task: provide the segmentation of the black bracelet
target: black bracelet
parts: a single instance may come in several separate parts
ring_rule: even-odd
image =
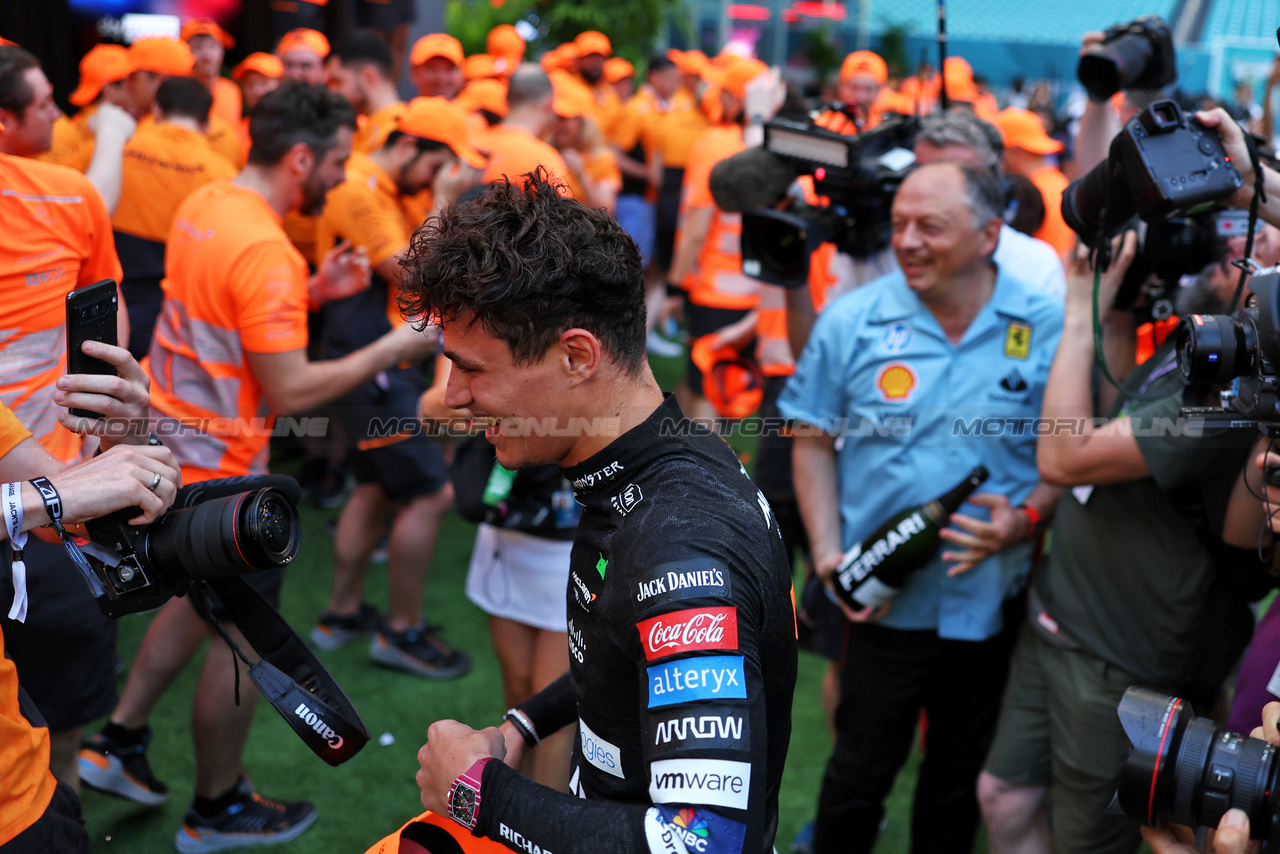
[[[517,708],[510,708],[504,716],[504,720],[510,721],[521,735],[527,746],[534,747],[540,744],[540,740],[529,718]]]
[[[45,506],[51,521],[50,526],[61,536],[67,533],[61,523],[62,515],[62,504],[60,496],[53,484],[45,477],[39,477],[29,481],[38,492]]]
[[[100,598],[105,595],[105,591],[83,552],[72,535],[61,523],[63,512],[62,502],[59,494],[48,478],[39,477],[29,481],[36,489],[44,503],[48,514],[51,520],[49,524],[61,539],[68,556],[76,566],[88,584],[94,598]]]
[[[685,293],[685,289],[669,280],[665,282],[666,297],[682,297]]]

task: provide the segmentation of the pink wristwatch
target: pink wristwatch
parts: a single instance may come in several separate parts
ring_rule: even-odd
[[[494,757],[486,757],[477,761],[465,772],[452,783],[448,797],[449,816],[469,831],[473,831],[476,826],[481,799],[480,794],[484,766]]]

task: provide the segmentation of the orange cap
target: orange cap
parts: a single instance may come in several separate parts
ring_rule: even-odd
[[[194,58],[188,45],[184,42],[166,37],[144,37],[133,42],[128,51],[131,72],[141,70],[167,76],[190,76],[194,63]]]
[[[98,44],[89,50],[79,63],[80,78],[78,88],[67,98],[73,105],[84,107],[91,103],[99,94],[105,85],[128,77],[133,69],[127,49],[120,45],[106,44]]]
[[[313,29],[299,28],[286,33],[281,39],[276,48],[275,55],[282,56],[289,51],[298,50],[303,50],[311,53],[322,59],[326,58],[330,51],[330,44],[327,38],[321,33]]]
[[[740,353],[732,346],[719,344],[719,335],[714,333],[700,337],[692,346],[690,358],[703,374],[702,391],[719,415],[731,418],[746,418],[756,412],[763,401],[764,389],[764,376],[759,364],[752,358]]]
[[[255,52],[250,54],[235,67],[232,72],[233,79],[240,83],[247,73],[255,72],[270,78],[278,79],[283,77],[284,71],[283,64],[278,56],[262,52]]]
[[[953,56],[946,59],[944,63],[943,77],[948,98],[957,101],[973,102],[978,96],[977,89],[973,82],[972,69],[969,63],[961,57]]]
[[[579,85],[569,85],[578,81],[559,77],[553,82],[554,88],[553,109],[556,115],[561,118],[594,118],[597,107],[594,97],[590,91]]]
[[[397,129],[406,135],[445,144],[464,162],[473,167],[483,169],[487,160],[468,143],[469,134],[464,112],[442,97],[418,97],[411,100],[397,120]]]
[[[506,86],[501,81],[494,79],[480,79],[469,82],[452,102],[455,106],[468,112],[483,109],[504,119],[509,112],[506,98]]]
[[[840,71],[840,80],[848,80],[855,77],[864,77],[872,79],[882,86],[886,84],[888,79],[888,70],[885,60],[872,51],[861,50],[850,53],[842,63]]]
[[[235,39],[223,29],[212,19],[203,17],[190,19],[181,27],[181,39],[188,43],[194,36],[205,35],[211,36],[221,43],[224,49],[232,49],[235,44]]]
[[[603,75],[605,80],[611,83],[626,79],[635,77],[635,69],[632,63],[621,57],[610,57],[604,64]]]
[[[506,63],[505,59],[482,53],[467,56],[462,66],[464,79],[469,81],[474,80],[498,77],[502,72],[497,68],[500,61],[505,69]]]
[[[599,54],[608,58],[612,53],[612,47],[609,38],[599,31],[586,31],[579,34],[574,40],[573,44],[577,50],[578,56],[585,56],[591,54]]]
[[[1029,152],[1042,155],[1062,152],[1064,145],[1047,134],[1039,116],[1030,111],[1015,107],[1008,107],[996,115],[994,122],[1000,132],[1005,148],[1020,148]]]
[[[579,55],[576,45],[572,43],[564,43],[543,54],[539,61],[544,70],[548,73],[559,70],[566,71],[573,68]]]
[[[488,34],[486,44],[486,52],[491,55],[505,59],[508,66],[504,73],[510,73],[514,71],[514,67],[522,61],[526,51],[526,42],[519,34],[515,27],[509,24],[503,24],[495,27]]]
[[[465,60],[465,55],[461,43],[454,37],[444,33],[432,33],[422,37],[413,45],[410,55],[410,64],[414,66],[424,65],[429,59],[436,57],[443,57],[459,67],[463,67]]]
[[[710,67],[710,63],[704,53],[698,50],[681,51],[673,48],[668,50],[666,56],[678,67],[682,74],[704,76]]]
[[[768,71],[768,65],[756,59],[739,59],[730,63],[720,76],[719,84],[722,89],[741,99],[745,97],[745,91],[747,84],[762,74]]]

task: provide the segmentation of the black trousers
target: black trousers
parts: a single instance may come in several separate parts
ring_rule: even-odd
[[[0,847],[0,854],[89,854],[90,843],[81,813],[79,798],[69,786],[59,783],[52,800],[42,817],[14,839]]]
[[[1006,608],[1006,631],[986,642],[942,640],[933,631],[904,631],[863,624],[849,625],[841,675],[841,694],[836,716],[836,743],[823,780],[815,829],[815,853],[824,854],[871,852],[884,814],[883,802],[909,753],[921,708],[929,715],[924,758],[916,789],[912,821],[912,852],[970,852],[980,817],[975,784],[993,737],[1014,637],[1019,625],[1015,603]]]

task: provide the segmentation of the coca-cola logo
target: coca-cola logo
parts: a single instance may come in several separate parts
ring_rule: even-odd
[[[736,607],[715,607],[682,610],[661,615],[638,623],[637,627],[647,660],[651,660],[695,650],[736,650],[738,646]]]

